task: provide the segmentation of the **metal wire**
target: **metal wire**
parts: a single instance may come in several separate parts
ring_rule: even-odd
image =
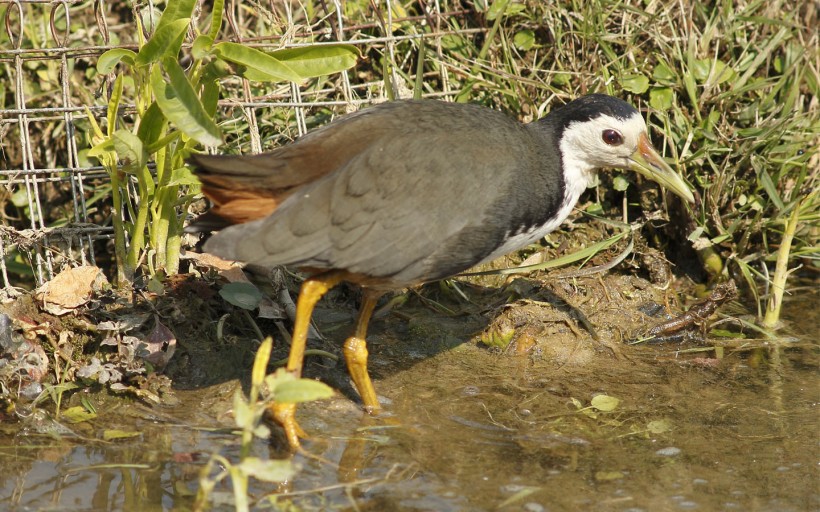
[[[89,199],[111,180],[102,166],[89,164],[83,153],[90,146],[88,115],[104,120],[108,108],[99,97],[112,80],[92,73],[100,55],[113,48],[126,48],[136,51],[136,22],[124,22],[105,0],[0,0],[0,93],[4,82],[15,100],[11,105],[0,103],[0,198],[14,202],[23,218],[8,218],[11,209],[6,208],[0,232],[0,275],[4,288],[18,284],[8,267],[8,258],[16,257],[32,265],[37,285],[45,282],[65,265],[96,264],[95,251],[103,247],[98,241],[112,238],[112,227],[91,222],[111,223]],[[426,39],[440,56],[442,38],[453,34],[468,35],[481,29],[451,29],[447,20],[466,13],[459,7],[449,9],[444,0],[419,1],[421,16],[396,17],[395,0],[373,0],[374,19],[365,23],[349,24],[342,0],[322,0],[315,19],[305,20],[306,9],[297,2],[269,2],[270,13],[259,14],[260,4],[245,4],[234,0],[226,6],[224,37],[262,50],[344,42],[364,49],[377,48],[386,51],[393,88],[401,78],[395,66],[404,65],[411,55],[398,56],[398,44]],[[263,151],[263,141],[258,114],[265,109],[292,109],[296,132],[301,135],[308,131],[308,110],[323,107],[345,112],[356,110],[360,105],[383,99],[386,94],[382,80],[367,81],[351,72],[340,73],[332,88],[303,88],[295,83],[261,95],[246,79],[226,79],[226,90],[234,92],[219,101],[218,121],[231,120],[234,109],[239,109],[248,126],[249,151]],[[246,37],[241,30],[251,16],[285,24],[285,28],[269,36]],[[132,3],[134,19],[140,19],[147,38],[158,20],[152,0]],[[443,65],[436,70],[445,90],[424,96],[449,95],[448,67]],[[426,24],[425,30],[392,31],[399,23]],[[121,115],[130,116],[136,111],[134,105],[122,105]],[[66,212],[62,218],[55,218],[54,208]],[[68,204],[55,206],[55,195]],[[45,77],[31,70],[46,69]],[[415,70],[402,68],[406,77]],[[190,50],[191,35],[183,49]],[[199,17],[202,6],[198,6],[194,17]]]

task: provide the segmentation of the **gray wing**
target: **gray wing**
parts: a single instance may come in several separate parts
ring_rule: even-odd
[[[282,264],[322,269],[340,269],[373,277],[382,277],[409,284],[436,279],[459,272],[480,261],[503,243],[503,235],[521,228],[520,223],[541,206],[531,203],[538,200],[536,190],[517,190],[524,175],[540,174],[540,147],[525,126],[503,114],[481,107],[430,102],[396,103],[393,111],[379,120],[380,131],[366,147],[333,172],[300,189],[267,218],[226,228],[207,242],[205,249],[223,257],[264,265]],[[521,211],[509,211],[508,194],[525,195]],[[346,129],[356,129],[349,123]]]

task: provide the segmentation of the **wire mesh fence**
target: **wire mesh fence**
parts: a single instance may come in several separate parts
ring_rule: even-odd
[[[97,59],[111,48],[137,49],[152,33],[165,5],[158,2],[108,2],[104,0],[0,0],[0,136],[0,175],[4,220],[0,233],[0,270],[4,287],[42,284],[67,264],[105,264],[113,257],[109,242],[112,236],[109,174],[88,152],[91,146],[88,115],[100,120],[105,119],[107,93],[114,77],[97,72]],[[424,96],[451,97],[469,73],[470,61],[448,61],[441,48],[458,44],[461,37],[481,37],[487,26],[463,23],[476,12],[456,4],[427,0],[403,6],[393,0],[296,2],[274,0],[268,3],[227,2],[220,38],[264,50],[341,42],[357,45],[363,57],[354,69],[319,80],[262,87],[238,76],[224,80],[217,118],[226,135],[225,144],[229,151],[258,152],[299,136],[311,127],[326,122],[329,117],[357,109],[361,104],[411,95],[410,86],[420,71],[424,79]],[[209,6],[202,2],[196,7],[184,48],[189,52],[198,22],[210,15]],[[419,67],[420,47],[436,65]],[[134,112],[135,104],[122,104],[119,113],[126,119]]]

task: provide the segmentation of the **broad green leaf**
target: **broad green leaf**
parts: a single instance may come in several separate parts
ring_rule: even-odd
[[[87,153],[89,157],[100,159],[101,156],[107,153],[111,153],[115,152],[115,148],[113,139],[105,139],[104,141],[92,147]]]
[[[222,298],[232,305],[248,310],[254,310],[259,304],[262,298],[262,293],[253,284],[245,282],[235,282],[227,284],[220,289],[219,293]]]
[[[322,399],[329,398],[333,395],[333,389],[321,382],[309,379],[295,379],[277,384],[273,390],[274,398],[276,402],[283,403],[298,403]]]
[[[508,4],[508,0],[494,0],[489,6],[485,15],[487,20],[495,20],[499,15],[503,15],[505,12]]]
[[[259,50],[235,43],[223,42],[213,46],[212,50],[219,58],[239,65],[244,68],[239,70],[239,74],[250,80],[266,82],[273,81],[277,82],[286,81],[301,82],[301,76],[276,58]]]
[[[146,165],[147,156],[140,138],[125,129],[120,129],[115,132],[113,137],[114,147],[118,156],[125,164],[125,170],[132,173]]]
[[[672,108],[674,99],[674,94],[672,88],[668,87],[654,87],[650,92],[650,106],[655,109],[661,111],[665,111]]]
[[[120,439],[126,439],[131,438],[138,437],[142,434],[137,431],[127,431],[115,429],[111,429],[103,431],[103,439],[106,441],[110,441]]]
[[[158,65],[153,69],[151,75],[151,85],[154,90],[157,102],[165,117],[184,133],[201,144],[214,146],[221,143],[221,132],[212,119],[208,115],[180,66],[175,59],[168,58],[163,60],[163,66],[168,74],[169,80],[167,84]]]
[[[121,61],[130,66],[134,66],[137,54],[130,50],[123,48],[115,48],[105,52],[98,58],[97,67],[97,71],[101,74],[107,74],[112,72],[116,66]]]
[[[158,61],[166,56],[176,57],[179,52],[180,47],[186,31],[190,23],[190,19],[186,18],[177,20],[169,24],[157,28],[154,34],[149,40],[140,50],[136,57],[135,62],[136,66],[144,66]]]
[[[293,477],[296,472],[296,468],[290,459],[267,460],[263,460],[256,457],[247,457],[239,463],[238,467],[242,473],[253,477],[261,481],[275,483],[285,481]]]
[[[654,67],[653,74],[653,79],[657,82],[668,83],[676,81],[676,75],[668,65],[662,62]]]
[[[145,112],[140,120],[140,124],[137,131],[137,135],[145,147],[155,144],[162,136],[165,129],[166,119],[159,106],[156,102],[153,102]]]
[[[528,51],[534,46],[535,42],[535,34],[533,30],[529,29],[525,29],[516,33],[513,39],[514,45],[519,49],[523,51]]]
[[[88,421],[96,418],[98,414],[90,412],[81,406],[74,406],[62,411],[61,418],[68,423],[79,423]]]
[[[212,41],[218,38],[221,27],[223,17],[224,5],[224,0],[214,0],[211,10],[212,14],[211,24],[209,29],[208,36]]]
[[[184,19],[190,20],[197,0],[168,0],[156,28],[158,30],[178,21]]]
[[[358,50],[353,45],[322,45],[285,49],[274,52],[270,55],[286,65],[303,79],[311,78],[341,72],[354,66],[359,56]]]
[[[210,36],[204,35],[199,35],[194,41],[192,45],[192,56],[197,60],[201,60],[205,58],[211,54],[211,49],[213,45],[214,40]]]
[[[620,402],[620,400],[614,397],[601,394],[603,395],[597,395],[591,399],[591,406],[597,410],[603,412],[609,412],[613,410],[617,407]]]
[[[642,94],[648,90],[649,86],[649,79],[645,76],[641,74],[630,74],[622,77],[619,81],[624,90],[637,94]]]
[[[173,170],[168,186],[179,185],[200,185],[201,183],[191,171],[188,167],[181,167]]]
[[[737,76],[733,69],[721,61],[710,59],[700,59],[695,61],[693,68],[693,72],[697,81],[704,84],[708,81],[710,85],[715,85],[723,83]]]

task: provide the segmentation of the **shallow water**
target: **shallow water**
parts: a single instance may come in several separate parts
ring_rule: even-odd
[[[371,364],[377,389],[387,400],[384,413],[376,417],[364,416],[353,402],[342,396],[299,409],[300,424],[313,437],[304,443],[307,454],[293,457],[300,471],[285,485],[252,482],[249,491],[254,509],[292,502],[302,510],[406,510],[410,511],[521,510],[526,512],[572,510],[636,511],[717,510],[802,511],[820,509],[820,431],[816,293],[790,303],[799,342],[760,344],[754,349],[727,349],[722,360],[712,359],[713,353],[685,354],[677,344],[622,346],[618,352],[596,344],[581,364],[557,363],[545,357],[500,355],[465,342],[482,324],[428,313],[420,326],[391,317],[374,322],[371,344]],[[7,425],[0,440],[4,471],[0,475],[0,502],[5,510],[186,510],[192,507],[200,473],[213,451],[235,462],[239,459],[239,438],[231,432],[231,398],[239,382],[231,381],[209,387],[175,391],[178,404],[153,407],[134,402],[105,401],[97,420],[70,426],[70,435],[39,412],[21,424]],[[214,510],[233,510],[231,487],[224,481],[210,495]],[[103,429],[140,431],[139,438],[102,442]],[[620,400],[610,412],[589,408],[594,397],[602,394]],[[270,442],[260,438],[253,444],[253,455],[263,458],[277,456]],[[428,343],[415,345],[407,341],[423,334]]]

